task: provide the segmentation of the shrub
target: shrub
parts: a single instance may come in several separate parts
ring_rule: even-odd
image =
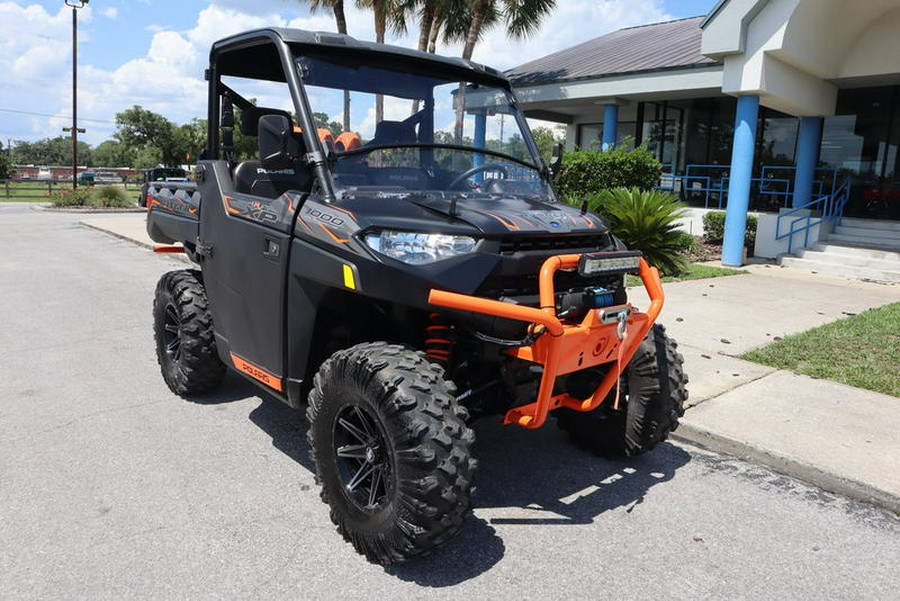
[[[705,214],[702,219],[705,241],[715,244],[720,244],[724,241],[725,219],[726,213],[723,211],[712,211]],[[744,240],[744,247],[752,251],[754,247],[757,227],[757,217],[754,215],[747,215],[746,230]]]
[[[130,199],[124,189],[119,186],[110,185],[97,188],[91,203],[92,206],[107,208],[122,208],[134,206],[135,203]]]
[[[711,211],[702,216],[702,220],[704,235],[707,242],[718,244],[722,243],[724,236],[724,226],[726,213],[723,211]]]
[[[623,147],[619,146],[605,151],[575,151],[564,155],[561,171],[556,181],[556,187],[561,196],[578,204],[583,199],[602,190],[620,187],[629,188],[652,189],[660,183],[661,164],[646,148],[640,147],[630,151]]]
[[[694,253],[700,248],[696,238],[692,235],[683,231],[679,231],[676,241],[679,249],[682,254],[689,254]]]
[[[84,188],[79,188],[75,190],[69,189],[61,189],[50,194],[49,199],[53,206],[59,207],[85,206],[90,204],[92,194],[90,189]]]
[[[658,190],[641,190],[637,188],[617,188],[609,190],[604,190],[587,198],[590,209],[606,218],[613,234],[621,240],[628,248],[642,251],[647,262],[656,267],[665,275],[677,275],[684,270],[685,264],[682,254],[684,243],[683,233],[676,229],[676,223],[683,215],[684,205],[672,194]]]

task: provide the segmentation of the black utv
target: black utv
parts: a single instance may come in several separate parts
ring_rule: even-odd
[[[681,356],[656,320],[664,301],[658,273],[637,251],[626,250],[597,215],[560,202],[507,80],[497,71],[470,62],[360,41],[342,35],[262,28],[215,42],[209,64],[208,142],[191,183],[149,182],[147,229],[162,251],[184,251],[199,268],[168,273],[159,280],[154,305],[154,330],[163,377],[175,394],[191,396],[217,387],[230,367],[293,407],[307,409],[309,441],[322,496],[340,533],[371,561],[392,562],[427,553],[457,533],[470,509],[474,471],[472,418],[497,414],[508,424],[537,429],[551,415],[575,442],[605,456],[635,455],[651,449],[675,428],[687,396]],[[623,280],[626,273],[638,273],[652,300],[645,313],[628,304]],[[256,144],[250,151],[235,148],[234,128]]]

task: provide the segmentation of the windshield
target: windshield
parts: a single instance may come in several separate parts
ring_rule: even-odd
[[[541,173],[543,166],[527,134],[525,121],[509,91],[498,86],[436,75],[406,72],[330,58],[301,57],[298,61],[303,77],[303,84],[319,129],[319,137],[332,152],[332,172],[337,188],[367,188],[449,192],[474,192],[554,197]]]

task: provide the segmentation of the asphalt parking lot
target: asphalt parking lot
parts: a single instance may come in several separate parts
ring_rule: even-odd
[[[534,433],[481,421],[476,429],[480,467],[474,513],[461,534],[437,554],[417,562],[386,568],[369,564],[335,533],[318,495],[307,453],[304,418],[233,375],[217,394],[189,403],[170,394],[157,370],[149,320],[153,291],[159,275],[184,264],[77,225],[78,215],[41,213],[23,205],[0,204],[0,325],[0,549],[0,598],[196,598],[219,597],[341,598],[362,594],[372,598],[725,598],[891,598],[900,565],[900,521],[893,514],[831,495],[755,466],[669,442],[647,456],[627,461],[602,461],[573,448],[552,424]]]

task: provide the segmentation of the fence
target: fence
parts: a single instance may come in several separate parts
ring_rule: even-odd
[[[45,200],[53,193],[57,191],[71,189],[72,185],[71,181],[17,181],[6,179],[8,180],[0,180],[0,201],[7,200],[38,202]],[[123,184],[96,184],[100,185],[118,185],[123,186],[127,189],[139,188],[142,184],[127,183]],[[85,185],[80,183],[80,187]]]

